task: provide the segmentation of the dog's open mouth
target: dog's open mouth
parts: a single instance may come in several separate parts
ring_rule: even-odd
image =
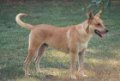
[[[95,30],[94,32],[99,36],[102,38],[104,36],[105,32],[100,32],[102,31]]]

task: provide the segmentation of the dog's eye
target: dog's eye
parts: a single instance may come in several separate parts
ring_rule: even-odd
[[[95,24],[98,26],[101,26],[101,24],[99,23]]]

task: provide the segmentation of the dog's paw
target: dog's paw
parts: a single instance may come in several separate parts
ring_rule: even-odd
[[[25,73],[25,77],[28,77],[32,75],[29,73]]]
[[[76,75],[72,74],[70,76],[71,79],[75,79],[76,80],[77,79]]]
[[[87,77],[87,75],[85,74],[80,74],[81,77]]]
[[[83,72],[85,71],[79,71],[78,73],[80,77],[87,77],[87,75]]]
[[[36,73],[41,73],[42,72],[40,68],[35,70],[38,72]]]

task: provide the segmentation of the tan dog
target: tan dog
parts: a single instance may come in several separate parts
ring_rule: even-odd
[[[101,38],[108,31],[105,27],[102,20],[100,18],[101,11],[100,11],[94,16],[91,11],[88,15],[88,19],[81,23],[81,24],[69,26],[67,27],[58,27],[50,25],[45,24],[35,25],[28,24],[21,21],[20,19],[22,16],[26,16],[28,14],[21,13],[16,16],[16,21],[19,25],[28,29],[31,31],[29,35],[29,41],[28,54],[26,59],[24,63],[24,67],[25,75],[30,75],[29,70],[29,65],[31,61],[31,59],[35,56],[35,52],[38,51],[35,62],[36,69],[39,73],[40,70],[39,67],[39,63],[42,55],[45,50],[46,47],[49,46],[54,48],[65,52],[70,54],[71,62],[69,63],[71,63],[70,67],[71,75],[72,78],[76,78],[75,74],[76,72],[76,57],[78,57],[78,63],[79,65],[77,73],[79,73],[80,76],[87,76],[84,73],[83,66],[84,68],[84,54],[86,49],[88,45],[88,43],[94,33],[100,36]]]

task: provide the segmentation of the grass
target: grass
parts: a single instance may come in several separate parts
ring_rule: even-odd
[[[22,68],[23,66],[23,62],[27,54],[28,38],[29,31],[23,28],[21,28],[16,24],[15,19],[16,14],[23,12],[30,14],[30,16],[24,18],[23,20],[29,23],[34,24],[38,24],[45,23],[54,25],[59,26],[65,26],[79,23],[86,19],[86,16],[84,11],[82,11],[82,7],[80,2],[67,2],[69,3],[58,2],[50,1],[52,2],[44,1],[42,3],[34,1],[30,1],[23,4],[19,3],[13,4],[15,3],[0,3],[0,81],[73,81],[68,78],[67,78],[69,66],[69,55],[62,52],[60,52],[50,48],[46,51],[46,53],[43,57],[41,64],[42,71],[41,73],[37,73],[35,72],[34,63],[32,63],[30,67],[31,69],[32,76],[30,77],[24,77],[24,73]],[[87,78],[80,78],[79,81],[119,81],[120,79],[120,30],[119,25],[120,27],[120,10],[120,6],[115,7],[114,5],[111,9],[105,11],[102,17],[104,21],[110,32],[104,37],[106,38],[101,39],[97,36],[93,37],[94,38],[90,41],[89,46],[85,59],[85,67],[86,71],[85,71],[88,76]]]

